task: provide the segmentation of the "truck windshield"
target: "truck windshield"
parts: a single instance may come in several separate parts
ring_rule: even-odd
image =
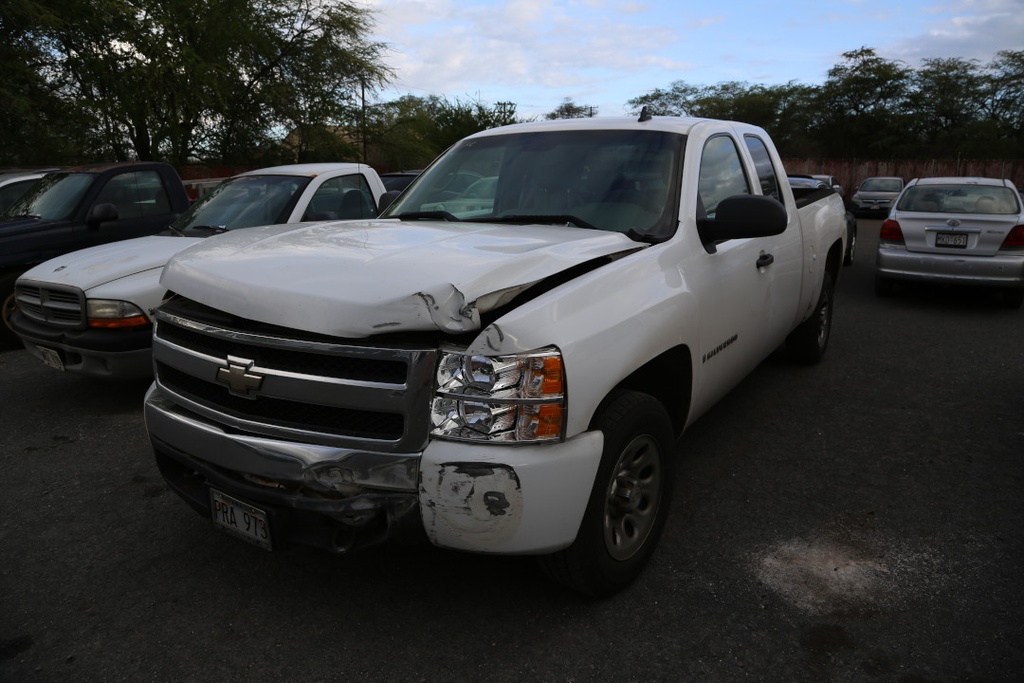
[[[213,232],[281,223],[286,220],[302,190],[311,182],[311,177],[272,175],[253,175],[230,178],[195,202],[171,227],[183,234],[205,236]]]
[[[26,217],[39,218],[45,220],[62,220],[70,217],[94,179],[94,174],[82,173],[52,173],[45,176],[33,187],[8,208],[3,218]]]
[[[437,159],[381,217],[524,223],[555,223],[662,238],[671,235],[677,225],[679,174],[685,138],[678,134],[647,130],[602,130],[598,131],[548,131],[488,136],[464,140]]]

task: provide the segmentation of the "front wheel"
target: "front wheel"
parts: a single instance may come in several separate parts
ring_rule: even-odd
[[[821,291],[814,311],[811,316],[790,333],[786,341],[786,351],[792,361],[805,365],[813,365],[820,361],[824,354],[829,341],[833,314],[834,286],[833,279],[830,273],[826,271],[823,276]]]
[[[550,577],[583,594],[596,597],[610,595],[624,588],[640,574],[652,554],[664,525],[672,493],[671,466],[675,444],[671,422],[661,403],[645,393],[625,391],[613,395],[599,411],[591,426],[604,434],[603,453],[585,514],[574,542],[564,550],[539,558],[543,569]]]

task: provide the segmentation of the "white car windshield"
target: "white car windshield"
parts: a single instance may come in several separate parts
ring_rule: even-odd
[[[201,198],[183,215],[174,223],[173,228],[185,234],[204,234],[283,222],[294,206],[298,196],[310,181],[310,177],[275,175],[251,175],[232,178],[219,185]]]
[[[546,131],[478,137],[461,141],[425,171],[382,216],[387,218],[558,224],[658,237],[669,236],[677,225],[679,172],[685,139],[680,135],[658,131],[602,130],[598,131]]]

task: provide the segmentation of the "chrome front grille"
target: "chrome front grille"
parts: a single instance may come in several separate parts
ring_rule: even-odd
[[[15,289],[16,301],[21,311],[29,318],[36,321],[64,328],[85,328],[87,324],[84,292],[78,288],[56,285],[42,285],[29,281],[25,282],[19,281]]]
[[[429,408],[437,353],[435,348],[307,336],[234,318],[179,298],[157,308],[153,350],[157,382],[182,408],[228,431],[348,448],[371,448],[378,451],[412,453],[426,446],[429,427]]]

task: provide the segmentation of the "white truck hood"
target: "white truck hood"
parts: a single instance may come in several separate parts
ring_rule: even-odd
[[[269,226],[219,235],[178,254],[162,272],[162,287],[212,307],[255,321],[334,336],[357,338],[385,332],[439,330],[455,333],[480,329],[480,314],[503,304],[535,282],[590,260],[646,247],[622,234],[569,227],[374,220],[313,224],[296,230],[293,226]]]
[[[42,282],[78,287],[84,291],[155,268],[163,267],[173,255],[203,239],[190,237],[154,235],[95,246],[61,255],[34,267],[21,276],[24,278]]]

